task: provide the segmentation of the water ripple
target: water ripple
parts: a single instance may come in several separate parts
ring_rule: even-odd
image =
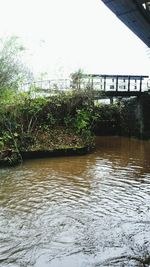
[[[94,153],[80,157],[75,157],[33,160],[25,162],[24,165],[11,169],[0,170],[0,267],[71,267],[87,267],[110,266],[114,267],[129,266],[148,266],[150,251],[150,192],[150,144],[143,141],[134,140],[125,138],[104,138],[102,137],[98,139],[97,149]]]

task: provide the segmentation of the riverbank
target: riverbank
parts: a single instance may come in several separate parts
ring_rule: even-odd
[[[0,167],[10,166],[14,166],[20,163],[26,159],[37,158],[65,156],[82,155],[89,153],[92,149],[94,145],[94,140],[92,136],[87,140],[83,139],[83,137],[76,134],[72,129],[61,127],[50,129],[43,129],[39,128],[30,136],[24,136],[23,140],[19,140],[19,136],[16,136],[15,143],[17,143],[19,149],[16,150],[11,146],[7,148],[0,151]]]
[[[74,91],[71,92],[49,97],[39,97],[33,98],[32,94],[25,93],[21,94],[17,93],[12,99],[8,99],[1,100],[0,113],[0,165],[6,165],[11,166],[19,163],[26,157],[33,157],[63,155],[80,154],[89,152],[93,145],[93,135],[91,129],[91,123],[93,117],[87,97],[84,93]]]

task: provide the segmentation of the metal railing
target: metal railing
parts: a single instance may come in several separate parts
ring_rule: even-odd
[[[89,75],[89,78],[85,77],[80,79],[75,83],[70,79],[61,79],[45,80],[35,81],[31,83],[27,83],[22,86],[23,91],[27,91],[30,89],[36,92],[37,93],[52,94],[56,94],[60,92],[67,92],[67,91],[76,89],[81,90],[85,90],[104,91],[134,91],[146,91],[150,90],[150,79],[142,80],[142,84],[141,85],[140,80],[130,80],[130,88],[129,85],[128,80],[118,80],[118,83],[116,83],[116,79],[115,78],[113,82],[109,79],[103,79],[99,76],[100,77],[92,77],[92,79]]]

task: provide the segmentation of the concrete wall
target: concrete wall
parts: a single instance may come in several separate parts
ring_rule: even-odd
[[[139,97],[140,98],[136,97],[122,100],[120,108],[120,121],[121,131],[121,135],[130,136],[135,136],[144,139],[150,139],[150,95],[147,94],[147,95]]]

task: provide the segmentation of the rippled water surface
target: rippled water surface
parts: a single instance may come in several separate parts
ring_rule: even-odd
[[[10,169],[0,169],[0,267],[6,267],[88,267],[109,266],[113,267],[134,266],[150,266],[150,142],[116,137],[101,137],[97,139],[97,147],[94,153],[85,156],[42,159],[27,161],[21,166]]]

